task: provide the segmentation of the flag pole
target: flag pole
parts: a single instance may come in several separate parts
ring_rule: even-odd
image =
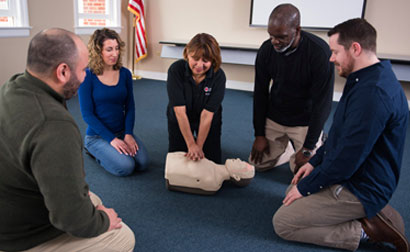
[[[147,56],[146,39],[145,28],[144,5],[144,0],[129,0],[128,7],[129,11],[134,14],[134,18],[133,22],[134,32],[132,38],[134,46],[132,57],[133,63],[132,62],[133,70],[133,79],[141,79],[142,77],[138,75],[134,72],[136,67],[136,65],[139,61]]]

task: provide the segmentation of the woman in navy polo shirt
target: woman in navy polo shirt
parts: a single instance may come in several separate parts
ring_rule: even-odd
[[[186,46],[183,53],[185,59],[174,62],[170,67],[168,71],[167,89],[169,98],[169,102],[167,110],[169,141],[169,152],[183,151],[187,152],[186,156],[190,159],[195,160],[199,160],[205,157],[217,163],[221,163],[221,142],[222,110],[221,104],[224,97],[226,77],[224,71],[220,68],[221,62],[220,48],[215,38],[208,34],[200,33],[193,37]]]

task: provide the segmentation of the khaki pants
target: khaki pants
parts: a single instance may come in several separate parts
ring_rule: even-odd
[[[129,252],[133,251],[135,243],[135,239],[133,231],[124,223],[121,223],[123,227],[102,234],[96,237],[90,238],[79,238],[71,236],[67,234],[63,234],[51,240],[25,251],[26,252],[53,252],[57,251],[64,252],[70,252],[74,251],[79,252],[93,252],[97,251],[112,252]],[[100,198],[90,191],[90,197],[94,205],[102,204]]]
[[[296,152],[302,149],[308,130],[308,126],[296,126],[292,127],[286,126],[281,125],[269,119],[266,119],[265,132],[265,137],[267,138],[270,152],[268,154],[264,153],[263,155],[262,162],[258,164],[253,163],[249,155],[249,160],[248,160],[250,164],[254,165],[257,171],[265,171],[271,169],[284,163],[289,162],[289,165],[292,172],[294,172],[296,167],[295,162],[295,156]],[[320,136],[316,145],[316,148],[313,152],[314,154],[316,150],[321,144],[321,136]],[[291,146],[290,139],[293,142],[294,150]]]
[[[357,219],[365,217],[365,212],[363,207],[359,200],[347,189],[339,185],[334,185],[330,187],[323,189],[319,192],[299,199],[287,206],[282,205],[277,211],[273,217],[273,224],[276,234],[282,238],[288,240],[314,244],[322,246],[351,250],[353,251],[357,249],[359,245],[361,233],[361,224]]]

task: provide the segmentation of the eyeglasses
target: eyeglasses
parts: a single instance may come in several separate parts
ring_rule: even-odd
[[[290,34],[288,35],[280,35],[276,36],[270,35],[270,39],[273,43],[275,40],[278,41],[280,43],[287,43],[288,41],[293,39],[295,35],[295,33],[291,35]]]

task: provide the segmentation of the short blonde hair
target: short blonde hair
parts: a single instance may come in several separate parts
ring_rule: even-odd
[[[106,28],[95,30],[88,43],[89,57],[89,61],[88,66],[94,74],[99,75],[103,74],[104,64],[102,54],[103,44],[105,40],[110,39],[114,39],[117,41],[120,51],[118,59],[115,65],[113,66],[114,70],[119,70],[122,66],[122,52],[124,51],[125,43],[121,39],[117,32],[113,30]]]
[[[200,33],[195,35],[185,47],[184,50],[183,55],[186,61],[188,58],[188,54],[193,53],[193,57],[201,58],[201,57],[211,62],[215,72],[219,70],[221,63],[221,57],[220,48],[218,43],[214,37],[208,34],[204,33]]]

